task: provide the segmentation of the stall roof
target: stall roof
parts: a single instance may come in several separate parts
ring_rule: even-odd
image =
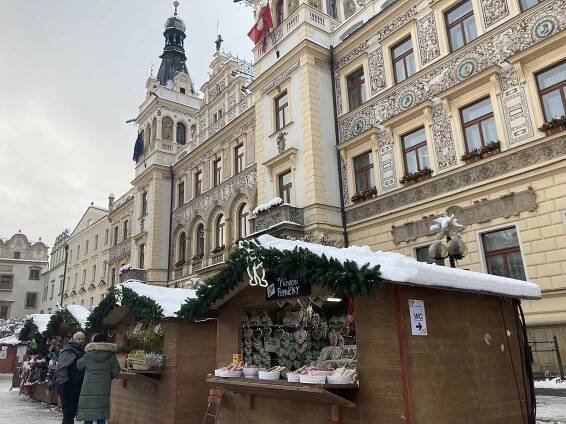
[[[18,339],[17,335],[11,335],[0,339],[0,346],[4,345],[5,346],[13,346],[21,344],[24,344]]]
[[[355,262],[360,266],[368,264],[372,266],[380,265],[381,275],[383,279],[396,283],[485,293],[517,298],[534,299],[539,299],[541,295],[540,287],[534,283],[481,273],[419,262],[412,258],[393,252],[373,251],[367,246],[351,246],[347,248],[338,248],[294,240],[279,239],[269,235],[263,235],[256,238],[264,248],[273,248],[281,251],[286,250],[292,250],[296,247],[304,248],[320,256],[324,254],[341,262],[348,260]]]
[[[53,314],[32,314],[27,317],[32,319],[35,324],[38,328],[38,330],[41,334],[47,330],[47,325],[52,315]]]
[[[132,290],[140,296],[146,296],[156,302],[163,310],[163,314],[166,318],[175,316],[187,299],[193,299],[197,297],[195,290],[182,288],[171,288],[149,285],[141,281],[135,280],[128,280],[117,287],[123,286]]]
[[[66,307],[67,311],[74,317],[82,328],[85,328],[88,318],[90,314],[90,310],[85,307],[81,305],[72,304]]]

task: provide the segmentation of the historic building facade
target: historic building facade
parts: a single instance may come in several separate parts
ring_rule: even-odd
[[[71,304],[79,304],[92,309],[103,299],[109,288],[107,276],[109,259],[108,252],[111,245],[111,237],[108,210],[91,204],[87,209],[72,232],[66,242],[68,246],[68,254],[66,274],[63,297],[63,306]]]
[[[23,318],[29,314],[37,313],[39,307],[42,284],[41,273],[48,269],[48,247],[40,240],[36,242],[30,241],[25,234],[17,233],[8,239],[0,238],[0,318]]]
[[[57,310],[57,306],[63,304],[61,297],[63,293],[66,262],[68,258],[66,255],[67,242],[70,235],[69,230],[65,230],[57,237],[50,251],[49,268],[42,276],[43,282],[40,307],[40,313],[52,313]]]

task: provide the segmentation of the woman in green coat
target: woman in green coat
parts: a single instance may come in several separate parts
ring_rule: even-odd
[[[95,422],[98,424],[104,424],[110,415],[110,402],[111,380],[118,377],[120,371],[120,367],[116,357],[116,352],[117,348],[115,344],[107,343],[106,337],[102,334],[98,334],[93,337],[92,342],[85,347],[85,354],[77,363],[78,369],[85,369],[85,374],[83,384],[81,390],[78,408],[77,419],[88,424]]]

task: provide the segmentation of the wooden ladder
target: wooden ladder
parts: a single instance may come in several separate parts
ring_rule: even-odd
[[[218,419],[218,416],[220,411],[222,399],[224,394],[224,390],[220,389],[211,389],[209,393],[208,401],[208,405],[201,424],[205,424],[209,423],[211,418],[214,419],[213,423],[216,424]]]

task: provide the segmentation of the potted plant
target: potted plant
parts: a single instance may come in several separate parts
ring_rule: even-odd
[[[212,254],[216,254],[221,252],[225,250],[225,245],[221,245],[223,246],[219,246],[215,248],[211,251]]]
[[[197,262],[203,259],[204,258],[204,254],[197,254],[192,257],[192,263]]]
[[[544,123],[539,129],[544,132],[547,136],[566,130],[566,116],[557,116],[553,117],[550,121]]]
[[[124,350],[128,351],[127,362],[127,368],[139,371],[146,371],[163,367],[163,334],[161,329],[148,328],[139,331],[136,333],[128,332],[124,346]]]
[[[411,185],[416,183],[421,182],[431,177],[434,171],[429,168],[422,168],[424,169],[414,172],[409,172],[403,175],[399,182],[404,185]]]
[[[357,193],[351,198],[352,202],[356,203],[364,201],[373,197],[377,196],[377,190],[376,186],[361,192]]]
[[[481,152],[481,158],[483,159],[489,157],[498,153],[500,153],[500,142],[498,141],[493,141],[482,147]]]

